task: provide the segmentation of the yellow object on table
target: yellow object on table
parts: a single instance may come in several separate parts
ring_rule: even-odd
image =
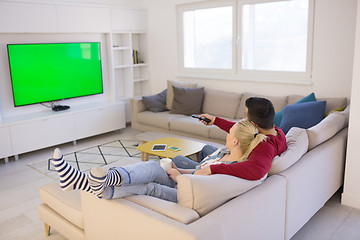
[[[199,153],[206,144],[199,142],[191,140],[179,138],[171,137],[166,137],[143,143],[143,144],[135,148],[142,152],[142,161],[148,161],[148,155],[154,155],[159,156],[165,158],[173,158],[179,155],[185,156],[189,156],[197,153],[197,159],[199,159]],[[164,151],[152,151],[154,144],[166,144],[167,146]],[[171,146],[178,148],[181,150],[176,151],[169,149],[170,145]]]

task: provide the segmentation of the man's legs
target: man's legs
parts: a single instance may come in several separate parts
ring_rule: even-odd
[[[215,152],[218,148],[211,145],[205,145],[202,149],[200,153],[200,159],[202,160],[208,156],[209,155],[210,155]]]
[[[186,169],[194,169],[200,164],[186,157],[180,155],[175,157],[172,160],[175,165],[179,168]],[[200,153],[200,161],[217,150],[217,148],[211,145],[205,145],[202,149]]]

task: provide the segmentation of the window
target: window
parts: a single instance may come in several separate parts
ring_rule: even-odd
[[[222,69],[232,69],[232,41],[233,37],[232,24],[233,17],[232,16],[232,6],[227,6],[223,7],[187,11],[183,13],[183,27],[184,33],[183,37],[184,49],[184,68],[199,68]]]
[[[178,38],[179,74],[197,77],[215,77],[214,73],[229,73],[225,76],[230,79],[250,79],[255,79],[265,77],[275,79],[298,79],[304,83],[304,79],[309,80],[311,76],[312,48],[313,10],[314,0],[235,0],[233,1],[209,1],[195,4],[183,5],[178,5]]]
[[[297,72],[306,72],[307,50],[308,16],[308,0],[294,0],[292,1],[286,1],[256,4],[247,4],[242,6],[242,69],[251,70],[284,71]]]

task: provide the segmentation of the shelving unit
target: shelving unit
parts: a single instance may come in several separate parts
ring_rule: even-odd
[[[109,40],[111,46],[112,46],[110,55],[111,55],[112,74],[113,84],[115,86],[113,94],[115,99],[121,99],[142,96],[148,94],[149,90],[149,74],[146,32],[111,32]],[[138,55],[139,63],[134,64],[133,57],[133,50],[138,50]]]

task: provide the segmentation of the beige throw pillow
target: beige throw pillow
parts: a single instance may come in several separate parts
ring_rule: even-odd
[[[251,181],[228,175],[217,174],[208,176],[204,176],[186,174],[178,176],[178,192],[177,197],[179,205],[195,210],[201,216],[205,215],[231,199],[244,193],[262,183],[266,179],[267,175],[260,180]]]
[[[287,148],[285,152],[284,152],[279,156],[277,156],[273,159],[271,168],[269,172],[269,176],[270,175],[276,174],[285,170],[291,166],[299,160],[307,151],[309,142],[307,134],[305,129],[300,128],[296,127],[292,127],[286,135]]]
[[[167,109],[171,110],[172,108],[173,101],[174,95],[172,86],[178,87],[182,87],[191,88],[197,87],[197,83],[182,83],[184,82],[169,81],[168,79],[167,84],[167,92],[166,105]]]

